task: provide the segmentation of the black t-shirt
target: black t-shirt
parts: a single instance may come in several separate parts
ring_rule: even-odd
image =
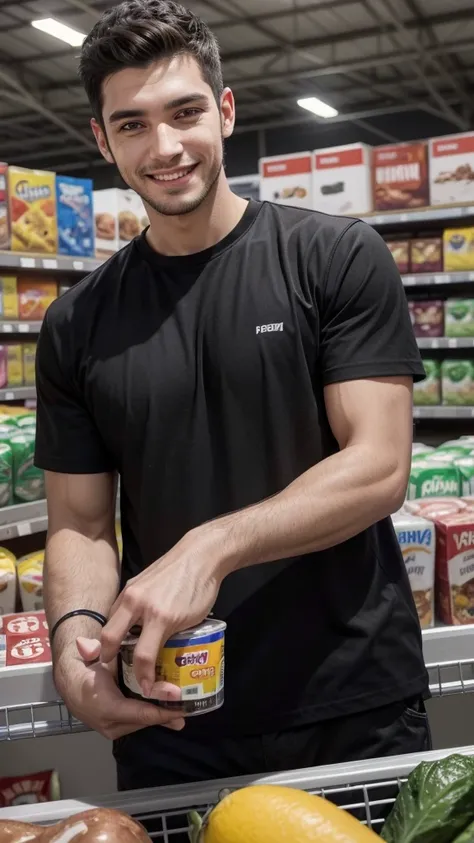
[[[323,388],[330,383],[379,376],[424,376],[410,322],[404,290],[392,257],[378,234],[361,221],[251,201],[238,226],[218,244],[197,254],[171,258],[154,253],[143,234],[51,305],[43,324],[37,354],[38,417],[36,463],[46,470],[68,473],[92,473],[116,470],[120,473],[125,582],[170,549],[188,530],[206,521],[276,494],[309,468],[338,450],[325,411]],[[406,573],[389,518],[330,550],[240,570],[224,580],[213,614],[227,622],[225,704],[220,711],[189,720],[187,730],[227,734],[267,732],[375,707],[421,693],[427,688],[419,625]]]

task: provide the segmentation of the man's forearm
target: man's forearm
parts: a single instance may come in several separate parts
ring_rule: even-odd
[[[406,472],[400,468],[396,460],[390,462],[385,455],[377,456],[375,449],[367,445],[353,445],[332,456],[308,470],[277,495],[240,511],[223,517],[198,528],[208,532],[223,574],[242,567],[327,549],[351,538],[399,507],[404,497],[406,485]]]
[[[117,547],[114,540],[109,541],[104,538],[92,539],[72,529],[64,528],[53,534],[47,541],[44,590],[46,615],[50,629],[63,614],[76,609],[90,609],[108,616],[110,608],[117,595],[119,587],[119,564]],[[99,638],[100,628],[98,622],[83,616],[66,620],[59,628],[55,636],[53,648],[53,659],[56,669],[63,658],[76,657],[76,637],[81,636]]]

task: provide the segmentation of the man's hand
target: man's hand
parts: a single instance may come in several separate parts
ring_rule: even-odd
[[[153,704],[125,698],[116,684],[114,666],[94,660],[100,652],[100,642],[89,639],[78,638],[77,646],[81,659],[69,657],[67,667],[63,664],[57,665],[57,674],[61,677],[57,684],[69,711],[82,722],[105,737],[113,740],[149,726],[165,726],[177,731],[184,727],[184,720],[180,712],[173,712],[162,709]]]
[[[170,551],[134,578],[129,581],[112,607],[108,621],[101,634],[101,657],[104,662],[110,662],[116,657],[122,641],[134,624],[141,626],[141,633],[134,651],[134,669],[135,675],[145,697],[176,699],[172,692],[177,687],[155,682],[155,669],[158,652],[167,640],[174,634],[201,623],[208,615],[214,605],[223,575],[218,573],[220,556],[216,551],[215,533],[211,534],[205,529],[190,532]]]

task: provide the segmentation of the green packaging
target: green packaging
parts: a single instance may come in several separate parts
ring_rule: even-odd
[[[459,469],[461,477],[461,493],[463,497],[474,496],[474,457],[463,457],[455,460],[455,466]]]
[[[470,406],[474,404],[474,363],[470,360],[444,360],[441,367],[443,405],[465,406]]]
[[[411,467],[407,496],[407,500],[415,500],[433,497],[459,497],[461,493],[461,475],[458,466],[451,464],[436,463],[429,459],[414,462]]]
[[[13,491],[15,499],[20,502],[30,502],[45,498],[44,477],[43,471],[34,466],[35,434],[26,430],[13,436],[10,441],[13,454]]]
[[[453,298],[447,300],[445,304],[445,335],[449,337],[474,337],[474,299],[457,299]]]
[[[10,505],[13,501],[13,490],[12,477],[13,473],[12,466],[12,449],[8,443],[4,442],[0,442],[0,507],[4,507]]]
[[[439,405],[441,402],[441,368],[439,360],[425,359],[423,360],[426,376],[423,381],[414,384],[414,390],[413,399],[415,406],[428,406]]]

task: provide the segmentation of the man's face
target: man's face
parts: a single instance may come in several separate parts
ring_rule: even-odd
[[[105,133],[94,119],[91,124],[100,150],[107,161],[116,164],[123,179],[134,190],[158,213],[166,215],[182,215],[195,210],[209,194],[220,174],[223,162],[223,138],[230,136],[234,125],[234,105],[232,93],[226,88],[219,107],[209,86],[203,79],[199,65],[193,57],[185,55],[159,61],[146,68],[128,68],[112,75],[103,82],[103,119]]]

